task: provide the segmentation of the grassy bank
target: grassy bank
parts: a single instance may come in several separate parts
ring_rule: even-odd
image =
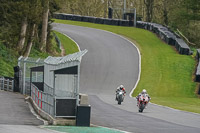
[[[163,42],[154,34],[148,31],[141,29],[130,27],[124,27],[104,25],[89,23],[80,22],[63,20],[55,20],[56,23],[61,23],[82,26],[94,28],[101,29],[113,32],[124,36],[128,38],[134,42],[140,50],[142,59],[141,64],[141,78],[139,83],[137,87],[134,92],[133,96],[136,96],[141,90],[145,88],[148,92],[152,98],[152,102],[155,103],[171,107],[182,110],[200,113],[200,100],[195,93],[195,88],[196,90],[197,85],[192,79],[192,75],[195,69],[195,59],[191,56],[178,54],[173,47],[168,45]]]
[[[17,53],[13,50],[6,48],[0,41],[0,76],[14,77],[13,76],[14,73],[13,66],[16,66],[17,64],[17,56],[16,58]]]
[[[77,46],[74,41],[71,40],[71,39],[64,35],[58,32],[54,31],[53,31],[57,36],[61,42],[61,45],[62,43],[64,50],[65,48],[66,55],[74,53],[79,51]]]

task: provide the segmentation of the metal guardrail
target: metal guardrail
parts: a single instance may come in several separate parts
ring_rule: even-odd
[[[14,90],[14,80],[12,79],[6,79],[3,77],[1,78],[0,79],[0,88],[1,90],[12,91]]]
[[[55,38],[59,48],[61,49],[61,42],[57,35],[54,33],[53,34]]]
[[[60,117],[65,118],[63,117],[70,118],[74,118],[76,117],[75,113],[76,103],[76,98],[62,97],[56,97],[54,94],[54,89],[45,84],[44,85],[44,91],[39,90],[32,82],[31,87],[31,97],[34,103],[41,109],[53,117]]]
[[[48,85],[43,86],[47,88],[45,89],[49,91],[45,92],[44,92],[40,90],[33,84],[31,84],[31,95],[32,99],[35,103],[40,108],[44,111],[52,116],[54,116],[55,112],[54,114],[54,102],[53,89],[47,86]]]

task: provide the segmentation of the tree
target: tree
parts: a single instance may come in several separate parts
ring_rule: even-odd
[[[35,32],[36,24],[32,24],[32,27],[30,35],[26,48],[24,55],[24,57],[28,57],[30,53],[33,43]]]
[[[144,0],[144,4],[146,8],[146,20],[147,22],[151,22],[153,17],[153,10],[154,6],[153,8],[154,4],[154,0]]]
[[[0,37],[4,44],[8,47],[12,47],[17,48],[16,44],[17,44],[19,37],[20,29],[19,25],[21,25],[23,13],[26,11],[26,3],[23,2],[23,0],[17,0],[19,1],[12,0],[8,1],[4,0],[1,0],[0,9],[0,14],[1,18],[0,25]]]
[[[21,29],[21,30],[18,43],[17,45],[17,49],[20,51],[23,49],[25,41],[27,26],[28,26],[27,17],[26,15],[22,20]]]
[[[41,2],[40,0],[31,0],[33,1],[29,1],[29,10],[28,15],[29,13],[28,18],[28,22],[29,24],[27,38],[27,43],[26,48],[24,52],[24,57],[28,57],[31,51],[33,44],[33,42],[35,38],[35,32],[39,30],[35,30],[39,27],[37,27],[41,22],[40,18],[41,18],[42,11]]]
[[[19,38],[17,46],[18,51],[21,52],[24,47],[25,40],[26,38],[26,34],[28,23],[27,18],[29,10],[29,2],[25,0],[21,1],[21,3],[20,7],[22,7],[19,12],[20,12],[21,15],[18,16],[22,18],[21,24],[21,28],[20,32],[21,31],[19,35]]]
[[[44,7],[42,19],[42,26],[41,41],[40,50],[46,52],[46,47],[47,37],[47,33],[48,21],[49,7],[49,0],[44,0],[43,7]]]

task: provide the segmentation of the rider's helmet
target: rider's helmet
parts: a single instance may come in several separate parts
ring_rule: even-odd
[[[120,85],[120,89],[123,90],[121,89],[125,87],[122,85]]]
[[[146,94],[147,92],[144,88],[142,91],[142,94]]]

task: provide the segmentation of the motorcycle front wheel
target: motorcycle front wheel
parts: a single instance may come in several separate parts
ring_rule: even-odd
[[[120,95],[118,98],[118,104],[121,105],[122,100],[122,96]]]
[[[143,105],[142,103],[139,108],[139,112],[141,112],[142,113],[145,107],[144,103]]]

